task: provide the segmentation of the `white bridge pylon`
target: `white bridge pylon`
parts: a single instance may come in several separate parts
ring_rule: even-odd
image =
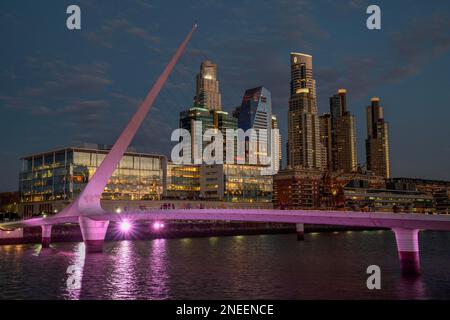
[[[169,62],[119,137],[81,193],[71,204],[66,207],[59,213],[46,218],[37,218],[11,223],[0,224],[0,234],[5,229],[9,229],[20,228],[30,226],[41,226],[42,230],[42,239],[43,247],[48,247],[50,241],[52,225],[64,223],[79,223],[87,252],[95,252],[102,251],[103,244],[105,236],[109,223],[109,219],[99,220],[94,218],[105,213],[100,202],[102,194],[109,180],[119,163],[158,95],[185,49],[197,27],[197,24],[194,25]]]
[[[175,53],[170,61],[149,92],[128,124],[94,174],[78,197],[72,203],[57,215],[63,216],[67,215],[72,216],[76,216],[94,214],[103,212],[100,202],[101,196],[109,180],[124,154],[128,148],[137,131],[145,118],[158,95],[185,49],[198,25],[195,24]]]

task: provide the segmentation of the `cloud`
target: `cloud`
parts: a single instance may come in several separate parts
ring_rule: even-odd
[[[35,85],[26,87],[18,91],[18,95],[22,97],[37,98],[54,98],[79,96],[81,94],[99,91],[110,85],[113,82],[108,78],[107,74],[109,66],[107,63],[101,63],[97,62],[86,64],[69,64],[57,58],[52,60],[34,57],[27,57],[25,60],[28,67],[27,72],[36,72],[42,80]]]
[[[111,98],[119,100],[123,105],[124,103],[126,107],[137,107],[141,102],[142,104],[142,100],[122,93],[116,92],[111,93]]]
[[[91,114],[94,114],[91,112],[96,111],[100,111],[105,109],[108,108],[109,104],[107,101],[103,100],[89,100],[85,101],[79,101],[75,103],[70,104],[59,110],[57,110],[57,113],[62,114],[66,114],[71,113],[78,114],[87,112]]]
[[[152,33],[142,28],[137,26],[131,22],[127,19],[119,18],[113,18],[104,20],[103,24],[98,31],[88,32],[85,37],[89,40],[95,44],[108,48],[114,48],[114,43],[119,35],[127,35],[139,40],[144,40],[147,45],[152,49],[158,51],[157,47],[153,45],[160,43],[160,38]]]
[[[351,0],[347,2],[350,8],[360,9],[364,7],[367,7],[368,1],[366,0]]]
[[[136,0],[136,4],[141,7],[148,9],[155,9],[158,7],[152,3],[150,2],[152,1],[146,0]]]
[[[391,76],[398,78],[404,76],[409,76],[418,72],[430,62],[434,59],[447,53],[450,48],[450,14],[439,13],[424,18],[416,19],[410,26],[401,32],[397,32],[392,35],[392,44],[395,56],[403,61],[400,66],[392,68]]]
[[[108,64],[95,62],[88,64],[69,64],[58,58],[50,59],[30,56],[25,59],[24,68],[20,71],[25,75],[35,74],[34,78],[30,79],[25,76],[19,76],[30,81],[31,85],[18,85],[18,89],[13,85],[17,82],[12,82],[12,87],[0,93],[0,108],[13,109],[17,112],[40,116],[50,117],[54,119],[70,114],[82,119],[81,123],[88,122],[101,112],[105,113],[109,106],[107,100],[100,100],[96,97],[113,83],[108,76]]]
[[[383,50],[379,50],[363,55],[355,55],[340,61],[331,67],[318,67],[316,74],[323,92],[333,92],[339,87],[347,87],[355,98],[357,98],[375,94],[375,90],[381,87],[396,83],[421,72],[427,65],[450,51],[450,14],[440,13],[419,18],[410,22],[399,31],[390,34],[387,46]]]

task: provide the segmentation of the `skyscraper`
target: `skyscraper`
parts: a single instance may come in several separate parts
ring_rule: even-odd
[[[291,80],[288,119],[288,162],[290,166],[294,167],[298,166],[304,168],[323,168],[322,155],[323,150],[320,142],[319,119],[317,112],[316,89],[315,79],[313,79],[312,56],[301,53],[291,53]]]
[[[210,142],[206,141],[203,141],[203,135],[207,129],[215,129],[220,130],[224,135],[227,129],[237,129],[237,119],[236,119],[226,112],[218,110],[211,110],[198,106],[194,106],[180,113],[180,127],[189,131],[191,135],[191,155],[192,163],[196,163],[197,158],[197,164],[200,164],[205,148]],[[226,150],[224,145],[224,162],[226,157],[225,150]]]
[[[191,136],[191,146],[190,155],[187,154],[183,155],[191,159],[192,163],[199,164],[202,162],[201,160],[203,156],[203,151],[205,147],[208,143],[203,140],[203,135],[207,129],[215,129],[214,122],[214,118],[210,111],[205,108],[198,106],[193,106],[187,110],[180,112],[180,128],[188,130]]]
[[[346,89],[339,89],[337,94],[330,97],[330,105],[331,125],[329,129],[331,129],[331,144],[327,145],[332,149],[328,149],[329,159],[332,162],[327,166],[333,171],[342,171],[348,173],[355,172],[357,168],[356,135],[356,129],[355,118],[347,109],[347,104]]]
[[[322,159],[323,167],[331,171],[332,169],[332,154],[331,149],[332,151],[331,121],[331,117],[330,113],[325,113],[319,117],[320,129],[321,140],[322,148]]]
[[[282,141],[281,134],[278,133],[278,138],[277,136],[273,134],[272,137],[272,159],[274,160],[278,159],[277,163],[274,164],[274,168],[276,172],[282,167]],[[272,114],[272,129],[279,129],[278,125],[278,121],[276,115]],[[275,139],[278,139],[277,143],[276,143]]]
[[[390,163],[389,150],[388,127],[388,123],[384,122],[383,108],[380,104],[380,99],[374,96],[371,100],[371,105],[367,107],[367,128],[366,153],[367,169],[375,173],[375,174],[389,178],[390,176]]]
[[[272,111],[271,92],[262,86],[246,90],[242,100],[242,104],[233,112],[233,116],[238,119],[238,128],[239,128],[245,131],[249,129],[262,129],[266,130],[266,135],[261,136],[262,131],[257,131],[260,138],[266,139],[267,143],[267,150],[258,150],[258,153],[265,152],[267,156],[271,156],[272,136],[271,132],[272,126]]]
[[[219,82],[217,79],[217,65],[208,60],[201,62],[200,71],[197,75],[196,80],[196,94],[194,100],[195,105],[201,106],[209,110],[222,110],[221,101],[221,95],[219,89]]]
[[[180,127],[189,131],[191,135],[191,154],[186,156],[191,157],[193,163],[200,164],[204,149],[208,142],[203,141],[203,135],[207,129],[217,129],[225,133],[226,129],[236,129],[237,124],[237,120],[226,112],[221,111],[221,96],[219,90],[219,81],[217,81],[217,65],[208,60],[201,62],[200,71],[196,77],[196,94],[194,98],[194,105],[190,108],[180,113]]]

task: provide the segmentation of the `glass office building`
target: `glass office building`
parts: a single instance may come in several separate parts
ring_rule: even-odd
[[[222,164],[216,164],[214,165],[202,165],[200,168],[200,196],[202,199],[217,200],[229,202],[247,202],[272,203],[273,185],[273,177],[269,175],[261,175],[262,166],[254,165]]]
[[[180,113],[180,128],[187,130],[191,136],[191,146],[190,155],[185,154],[184,156],[191,158],[191,163],[196,163],[195,160],[197,158],[201,159],[203,155],[203,151],[208,143],[203,141],[203,135],[206,130],[210,129],[214,129],[214,119],[209,110],[201,106],[195,106]]]
[[[200,192],[200,165],[185,165],[175,164],[171,162],[167,162],[167,187],[166,198],[173,199],[198,199]]]
[[[391,212],[422,213],[434,213],[436,209],[433,196],[419,191],[397,190],[360,188],[350,187],[345,187],[343,195],[346,209],[362,211]]]
[[[22,165],[19,180],[19,187],[22,203],[41,202],[59,200],[73,200],[84,188],[108,152],[108,148],[95,147],[83,148],[71,147],[54,151],[28,156],[21,159]],[[126,152],[108,183],[102,196],[103,200],[153,200],[160,199],[164,192],[166,158],[162,156],[131,152]]]
[[[259,138],[266,142],[266,146],[262,149],[255,150],[256,154],[264,154],[267,156],[271,156],[272,134],[271,135],[272,123],[272,110],[271,93],[265,87],[258,87],[246,90],[240,106],[235,109],[232,115],[238,119],[238,127],[246,132],[248,129],[265,130],[267,131],[264,135],[260,130],[258,133]],[[249,163],[249,154],[250,150],[246,149],[246,162]],[[257,148],[262,148],[259,144]]]
[[[221,131],[224,136],[226,133],[226,129],[237,129],[237,119],[226,112],[218,110],[209,110],[201,106],[195,106],[180,113],[180,128],[188,130],[191,136],[191,162],[195,164],[195,155],[201,160],[206,146],[211,143],[207,141],[203,141],[203,134],[210,129],[216,129]],[[224,161],[226,157],[225,153],[226,147],[224,138]]]
[[[224,175],[224,200],[232,202],[272,202],[273,184],[273,177],[269,175],[261,175],[261,166],[253,165],[227,165],[223,165]]]

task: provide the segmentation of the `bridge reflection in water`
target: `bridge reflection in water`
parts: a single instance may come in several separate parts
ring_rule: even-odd
[[[191,299],[238,299],[242,298],[257,299],[399,299],[448,298],[450,285],[450,253],[447,248],[436,244],[450,242],[450,234],[441,232],[425,232],[421,235],[424,251],[422,258],[424,262],[423,275],[414,279],[400,276],[396,249],[391,245],[395,235],[388,231],[320,233],[306,236],[306,241],[298,242],[292,234],[258,236],[242,236],[211,238],[164,239],[148,241],[126,241],[105,243],[104,253],[89,255],[83,253],[84,243],[58,243],[49,248],[36,253],[40,245],[9,246],[0,248],[0,280],[2,287],[0,298],[5,299]],[[374,263],[381,267],[381,290],[368,290],[366,286],[367,275],[366,268]],[[68,285],[71,277],[66,271],[73,265],[80,269],[76,275],[79,286]]]
[[[57,255],[65,254],[70,256],[68,268],[66,284],[63,291],[62,298],[76,300],[81,298],[110,299],[169,299],[168,264],[167,258],[167,239],[156,239],[152,241],[123,241],[111,243],[113,246],[103,254],[86,255],[84,242],[74,246],[72,252],[53,249],[53,253]]]

